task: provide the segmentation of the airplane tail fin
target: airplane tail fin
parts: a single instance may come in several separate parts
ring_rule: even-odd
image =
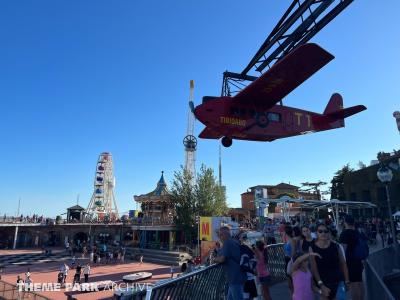
[[[330,113],[343,109],[343,100],[341,95],[337,93],[334,93],[331,97],[323,113],[324,115],[328,115]]]
[[[324,111],[323,116],[326,122],[327,120],[333,128],[344,127],[345,125],[344,119],[360,112],[366,110],[366,106],[362,105],[353,106],[348,108],[343,108],[343,100],[341,95],[335,92],[331,97]]]

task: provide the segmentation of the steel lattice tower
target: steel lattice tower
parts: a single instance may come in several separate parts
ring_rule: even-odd
[[[195,117],[192,109],[189,108],[188,113],[187,124],[187,132],[183,142],[185,149],[185,163],[184,167],[186,172],[190,173],[193,183],[196,175],[195,164],[196,155],[197,141],[196,137],[194,135],[194,131]],[[190,79],[190,86],[189,105],[193,106],[194,92],[194,81]]]

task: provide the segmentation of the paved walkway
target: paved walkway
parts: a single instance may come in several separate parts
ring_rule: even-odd
[[[168,266],[146,263],[140,265],[136,262],[129,262],[124,264],[102,265],[93,267],[90,282],[105,280],[111,280],[121,282],[122,276],[141,271],[148,271],[153,273],[153,277],[145,282],[151,283],[163,279],[170,278],[170,269]],[[33,282],[56,282],[58,272],[61,262],[48,262],[50,263],[35,264],[29,266],[32,277]],[[63,290],[60,292],[43,292],[43,295],[47,296],[53,299],[66,299],[69,294],[79,300],[98,299],[112,299],[112,291],[106,291],[85,293],[73,292],[66,292]],[[27,270],[28,266],[15,266],[7,266],[3,274],[2,279],[13,284],[16,282],[17,275],[23,276]],[[283,282],[270,287],[272,299],[286,300],[290,300],[290,297],[287,282]],[[24,249],[20,250],[0,250],[0,256],[5,255],[19,255],[23,256],[29,254],[37,254],[41,253],[41,249]],[[374,252],[382,248],[380,243],[370,246],[370,253]],[[71,282],[75,270],[70,270],[67,282]]]
[[[291,300],[289,289],[287,282],[285,281],[286,282],[279,283],[272,286],[270,290],[271,297],[273,300],[277,299],[278,300]]]
[[[92,267],[92,273],[90,277],[89,282],[101,281],[106,280],[111,280],[117,282],[122,282],[122,277],[129,274],[144,271],[153,273],[153,278],[144,281],[147,283],[152,283],[161,279],[165,279],[170,278],[170,267],[166,266],[148,263],[144,263],[140,266],[138,262],[127,262],[129,263],[117,264],[101,265]],[[30,271],[33,282],[49,283],[53,283],[57,282],[57,276],[60,267],[60,263],[51,262],[39,265],[33,265],[29,266]],[[90,292],[84,293],[71,291],[67,292],[63,289],[58,292],[44,292],[38,293],[55,300],[66,300],[68,295],[71,295],[78,300],[101,299],[112,299],[113,291],[109,290],[96,292]],[[17,266],[11,266],[5,270],[5,275],[4,273],[1,279],[14,285],[18,274],[24,279],[24,274],[27,270],[27,267]],[[73,277],[75,270],[70,270],[67,279],[67,283],[72,283]]]

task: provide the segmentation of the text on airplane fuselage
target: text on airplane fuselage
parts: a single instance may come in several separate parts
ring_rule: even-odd
[[[220,119],[220,123],[223,124],[234,125],[244,127],[246,126],[246,120],[239,119],[237,118],[229,117],[225,117],[221,116]]]
[[[296,112],[294,114],[297,120],[297,125],[299,126],[301,125],[301,121],[303,114],[304,113]],[[311,125],[311,116],[308,114],[303,115],[307,118],[307,125],[310,129]]]

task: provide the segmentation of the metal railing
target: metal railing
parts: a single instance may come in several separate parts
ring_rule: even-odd
[[[132,299],[139,300],[150,300],[167,299],[182,300],[186,299],[195,300],[213,299],[217,300],[221,300],[225,299],[226,283],[224,270],[222,264],[216,264],[197,271],[195,271],[190,273],[155,286],[146,291],[144,291],[133,296]]]
[[[365,262],[365,272],[366,292],[368,300],[373,300],[377,299],[382,300],[394,300],[396,299],[392,294],[389,289],[386,285],[384,281],[384,277],[392,272],[397,269],[400,269],[400,265],[399,262],[400,258],[396,254],[395,247],[391,246],[375,252],[371,254]]]
[[[49,222],[54,222],[54,220],[50,218],[40,217],[34,217],[36,218],[30,217],[22,217],[24,218],[19,217],[7,216],[5,217],[0,217],[0,224],[40,224],[45,225],[51,223]]]
[[[144,217],[142,218],[133,218],[126,220],[126,224],[135,225],[158,226],[156,225],[175,225],[173,219],[169,219],[154,217]]]
[[[224,269],[222,264],[215,264],[199,270],[155,286],[148,290],[136,294],[130,299],[139,300],[143,300],[172,299],[177,300],[183,299],[197,300],[210,299],[221,300],[226,299],[226,290],[227,284]],[[283,247],[283,244],[268,245],[268,268],[271,275],[272,282],[276,283],[281,281],[286,280],[286,271]]]
[[[0,299],[15,300],[29,299],[32,300],[51,300],[51,299],[33,292],[25,291],[19,291],[18,287],[9,283],[0,280]]]
[[[73,224],[78,225],[82,224],[103,225],[118,225],[131,226],[129,225],[136,226],[166,226],[164,225],[174,226],[175,224],[172,219],[168,219],[156,217],[144,217],[142,218],[136,217],[132,218],[116,219],[108,220],[110,219],[98,220],[94,219],[72,220],[60,220],[57,224],[63,225],[68,224]]]

